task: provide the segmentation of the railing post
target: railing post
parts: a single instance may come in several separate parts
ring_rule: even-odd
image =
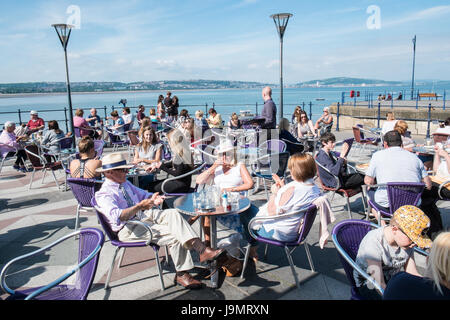
[[[391,93],[391,109],[393,109],[393,102],[394,100],[393,93]]]
[[[354,100],[354,107],[356,107],[356,93],[355,91]]]
[[[345,101],[345,92],[341,92],[341,104],[344,105]]]
[[[418,109],[418,104],[419,94],[417,91],[416,104],[416,109]]]
[[[336,131],[339,131],[339,125],[340,109],[340,104],[338,101],[337,106],[337,118],[336,127]]]
[[[208,113],[208,109],[207,111],[208,105],[209,104],[205,103],[205,118]]]
[[[380,107],[381,103],[379,102],[378,103],[377,121],[377,127],[379,130],[380,126]]]
[[[256,102],[256,109],[255,116],[258,116],[258,102]]]
[[[312,119],[312,103],[310,100],[309,107],[309,112],[310,116],[309,119]]]
[[[18,110],[18,116],[20,125],[22,125],[21,112],[19,108]]]
[[[67,113],[67,109],[68,108],[64,107],[65,121],[66,128],[66,132],[69,132],[68,125]],[[74,131],[72,134],[75,135]]]
[[[107,108],[105,104],[104,108],[105,122],[107,118],[107,110],[106,112]]]
[[[429,139],[430,137],[430,130],[431,114],[431,103],[429,103],[428,110],[428,118],[427,129],[426,138]]]
[[[445,110],[445,104],[446,94],[446,90],[444,90],[443,99],[443,110]]]
[[[305,102],[302,102],[302,110],[305,111]]]

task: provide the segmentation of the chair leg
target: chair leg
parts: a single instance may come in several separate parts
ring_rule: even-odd
[[[57,180],[55,175],[54,170],[51,170],[53,177],[55,183],[58,189],[59,189],[59,184]]]
[[[267,180],[263,179],[264,184],[264,188],[266,196],[267,201],[269,201],[269,195],[267,190],[266,181]]]
[[[315,270],[312,258],[310,253],[309,246],[305,240],[304,245],[307,256],[310,266],[312,272],[315,272]]]
[[[267,256],[268,250],[269,245],[267,244],[265,245],[264,256],[264,260],[267,260]]]
[[[79,218],[80,208],[80,204],[78,204],[76,214],[75,229],[75,231],[78,230],[79,226]]]
[[[3,157],[0,165],[0,173],[1,173],[4,162],[6,158],[7,157]]]
[[[116,249],[114,253],[110,267],[107,278],[105,284],[105,290],[109,288],[109,283],[112,272],[114,265],[115,259],[117,254],[120,249],[120,247],[116,247]]]
[[[34,167],[33,170],[31,177],[29,186],[28,190],[32,189],[31,188],[32,182],[34,177],[35,171]]]
[[[240,279],[243,279],[243,276],[248,263],[249,256],[250,252],[250,248],[251,246],[249,243],[245,248],[246,252],[245,250],[245,255],[244,259],[243,268],[241,274]]]
[[[301,287],[299,285],[299,283],[295,269],[290,251],[288,247],[286,246],[284,247],[286,254],[287,258],[289,262],[292,273],[297,287],[297,288]]]
[[[159,258],[159,254],[158,250],[155,250],[155,257],[157,264],[158,271],[160,280],[161,288],[162,291],[166,290],[165,289],[163,278],[161,264]]]
[[[122,266],[122,262],[125,254],[126,248],[127,247],[124,247],[120,255],[119,261],[117,269],[118,269]]]
[[[44,169],[43,177],[41,183],[42,185],[44,182],[44,180],[46,175],[47,169]]]
[[[347,205],[348,213],[349,215],[349,219],[352,219],[350,204],[349,197],[346,196],[345,199],[346,197]]]

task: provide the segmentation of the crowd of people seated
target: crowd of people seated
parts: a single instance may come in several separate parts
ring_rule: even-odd
[[[258,207],[253,204],[243,213],[220,216],[216,219],[223,225],[240,234],[250,245],[250,258],[258,262],[257,241],[250,235],[249,224],[252,218],[276,216],[300,211],[307,208],[324,194],[314,180],[320,170],[321,183],[330,188],[338,187],[333,176],[337,176],[342,189],[355,189],[368,185],[368,197],[376,206],[371,213],[377,219],[378,209],[389,212],[389,200],[385,186],[370,187],[391,182],[423,182],[425,186],[420,202],[415,206],[404,206],[398,209],[387,224],[382,219],[380,228],[369,232],[362,241],[355,261],[365,270],[379,270],[377,279],[386,292],[382,298],[355,272],[355,280],[360,294],[369,299],[400,299],[406,295],[401,288],[412,288],[406,296],[424,297],[426,291],[433,298],[449,297],[450,291],[448,248],[449,237],[443,226],[440,212],[436,205],[439,198],[437,183],[431,180],[427,168],[443,179],[450,179],[450,157],[445,145],[449,146],[450,141],[435,145],[435,155],[431,158],[421,158],[412,150],[417,144],[408,133],[408,124],[403,120],[397,120],[390,111],[383,126],[383,149],[373,153],[366,174],[348,172],[348,144],[344,143],[339,154],[335,152],[336,138],[331,131],[333,120],[328,108],[323,108],[323,114],[314,124],[300,106],[296,106],[291,123],[286,117],[279,120],[277,138],[286,142],[286,150],[290,155],[287,166],[290,178],[272,175],[271,194],[267,202]],[[144,105],[138,107],[136,132],[139,143],[135,146],[133,158],[130,164],[123,153],[111,153],[99,158],[94,147],[94,140],[103,134],[99,124],[104,124],[93,108],[86,119],[81,108],[75,111],[74,123],[82,137],[78,142],[78,157],[69,163],[70,177],[103,180],[101,188],[95,195],[99,210],[104,214],[121,241],[141,241],[150,237],[144,228],[127,226],[127,220],[134,219],[151,223],[154,244],[168,245],[176,270],[174,282],[187,288],[200,288],[202,283],[188,273],[194,266],[189,250],[197,251],[201,262],[217,260],[224,252],[210,248],[210,222],[208,218],[202,219],[205,243],[178,211],[168,207],[163,194],[189,193],[194,185],[212,185],[222,192],[245,193],[254,188],[254,180],[247,166],[237,155],[238,147],[230,137],[218,139],[214,149],[215,161],[195,178],[188,174],[195,168],[193,152],[197,138],[203,138],[206,130],[226,128],[231,131],[242,129],[242,122],[234,112],[225,126],[220,114],[213,108],[209,109],[207,119],[199,109],[192,118],[186,108],[178,112],[179,100],[168,91],[166,97],[160,95],[155,108],[151,108],[147,118]],[[29,134],[44,130],[44,121],[33,111],[25,135],[15,135],[15,123],[7,122],[0,138],[0,152],[13,152],[17,157],[14,167],[20,170],[24,167],[26,156],[19,142]],[[282,241],[295,241],[304,215],[300,214],[289,218],[253,225],[254,233],[262,237]],[[41,144],[54,153],[59,153],[58,140],[67,136],[60,130],[56,121],[48,121],[48,129],[42,133]],[[112,130],[123,133],[126,123],[132,131],[135,116],[124,106],[121,117],[117,111],[111,112]],[[413,246],[431,249],[427,275],[423,278],[417,270],[413,256]],[[139,177],[139,186],[134,186],[126,176],[131,167],[140,167],[151,175]],[[165,172],[171,177],[185,176],[180,179],[155,179],[159,172]],[[170,123],[169,129],[155,130],[153,124]],[[316,143],[321,144],[318,153],[311,155]],[[443,131],[450,127],[450,117],[445,123]],[[170,161],[164,158],[166,150],[170,151]],[[444,188],[443,195],[449,198],[449,190]],[[328,170],[331,174],[318,168],[317,163]],[[430,283],[439,288],[437,292]]]

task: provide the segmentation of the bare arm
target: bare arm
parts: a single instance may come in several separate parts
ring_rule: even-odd
[[[375,178],[371,177],[366,175],[364,178],[364,183],[367,185],[374,185],[375,183]]]
[[[408,260],[406,264],[405,265],[405,271],[413,275],[415,275],[421,277],[423,276],[418,272],[413,255]]]

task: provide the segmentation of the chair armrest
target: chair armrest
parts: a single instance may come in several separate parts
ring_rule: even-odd
[[[334,189],[335,191],[339,189],[340,189],[341,185],[340,186],[340,181],[338,177],[330,172],[329,170],[322,165],[316,160],[315,159],[316,164],[322,169],[324,170],[333,177],[336,181],[336,187]],[[322,181],[322,179],[320,178],[321,183]],[[331,187],[326,187],[329,188]],[[320,177],[320,175],[318,176]]]
[[[0,284],[2,289],[6,292],[10,294],[14,294],[16,292],[8,287],[5,280],[7,271],[11,265],[18,261],[25,259],[29,257],[37,255],[62,242],[72,237],[81,233],[81,230],[79,230],[67,235],[44,247],[27,254],[18,257],[12,260],[5,265],[2,270],[0,276],[1,282]],[[29,300],[48,290],[62,282],[68,278],[81,268],[93,258],[98,253],[101,248],[100,244],[91,254],[78,264],[69,271],[64,274],[49,284],[45,286],[38,289],[26,297],[25,300]]]
[[[446,180],[448,181],[445,181],[441,184],[439,185],[438,194],[439,198],[442,200],[443,198],[441,194],[442,189],[448,184],[450,183],[450,180]]]
[[[281,138],[283,139],[280,139],[284,142],[289,143],[294,145],[303,146],[304,148],[304,144],[300,142],[297,143],[295,142],[290,141],[286,139]]]
[[[148,239],[146,242],[147,247],[152,242],[153,236],[153,234],[151,230],[150,225],[147,224],[141,221],[137,220],[129,220],[125,223],[128,224],[139,225],[143,227],[149,231],[150,235],[149,241]]]
[[[382,296],[384,292],[384,290],[380,287],[382,286],[378,283],[368,274],[345,252],[339,244],[336,235],[332,234],[332,239],[334,243],[336,248],[341,256],[346,260],[346,262],[350,264],[354,270],[355,270],[367,280]]]
[[[161,190],[163,194],[167,194],[167,193],[164,188],[167,182],[176,180],[181,179],[185,177],[189,176],[197,172],[202,170],[206,165],[206,163],[204,163],[195,169],[182,175],[174,177],[164,180],[163,184],[161,186]]]
[[[271,216],[265,216],[255,217],[251,219],[248,225],[248,229],[251,236],[255,239],[257,238],[257,235],[255,235],[252,226],[258,221],[276,220],[280,220],[288,218],[305,212],[309,209],[307,208],[294,212],[286,214]]]

